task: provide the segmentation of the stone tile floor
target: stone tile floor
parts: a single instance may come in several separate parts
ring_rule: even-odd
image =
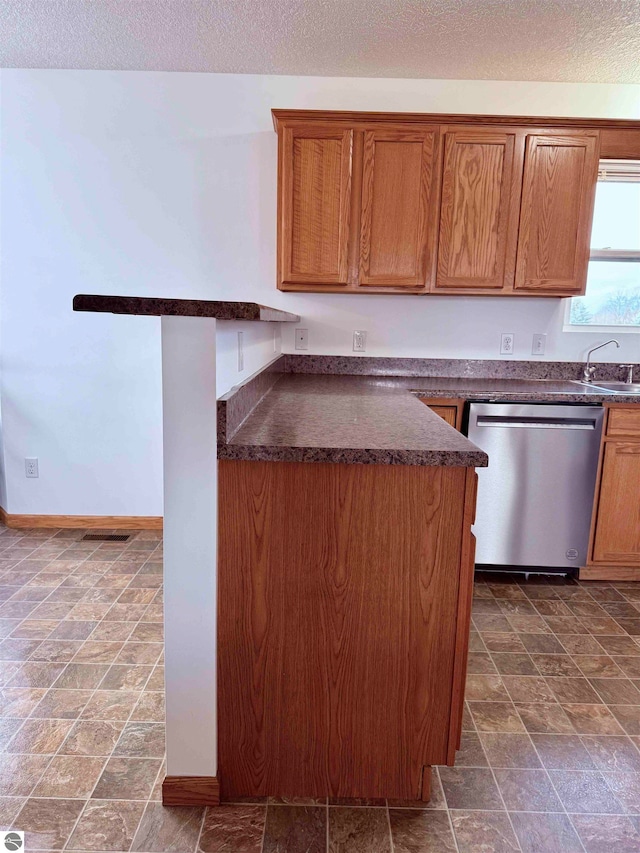
[[[14,531],[0,526],[0,827],[26,830],[28,851],[120,851],[194,853],[392,853],[484,853],[514,851],[525,853],[625,853],[640,849],[640,584],[580,584],[557,578],[479,574],[476,582],[463,740],[455,768],[434,768],[432,803],[259,802],[227,804],[218,809],[162,809],[160,798],[164,750],[161,537],[152,531],[133,532],[127,543],[84,542],[84,531]]]

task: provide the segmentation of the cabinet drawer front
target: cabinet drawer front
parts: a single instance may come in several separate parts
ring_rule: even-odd
[[[352,144],[352,131],[320,126],[285,128],[283,134],[281,169],[281,262],[283,283],[347,284]]]
[[[630,408],[626,408],[610,407],[607,422],[607,436],[616,436],[635,435],[640,436],[640,406]]]
[[[365,286],[424,287],[426,283],[427,268],[432,266],[434,253],[433,200],[434,169],[438,131],[371,130],[364,133],[360,257],[360,284]]]
[[[604,448],[595,532],[593,555],[594,562],[604,562],[624,564],[640,563],[640,441],[606,441]]]
[[[516,289],[572,294],[585,292],[590,236],[597,175],[599,140],[597,135],[578,134],[556,135],[537,134],[527,136],[515,284]]]
[[[440,219],[436,289],[457,288],[499,289],[504,288],[510,211],[520,198],[514,197],[513,181],[515,134],[484,130],[478,131],[454,131],[446,133]]]

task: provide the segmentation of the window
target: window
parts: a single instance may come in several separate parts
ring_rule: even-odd
[[[596,194],[590,258],[585,296],[572,298],[569,304],[567,323],[572,326],[610,326],[640,328],[640,161],[610,161],[602,160],[600,164]]]

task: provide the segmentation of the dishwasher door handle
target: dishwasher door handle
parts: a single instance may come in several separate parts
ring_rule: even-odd
[[[544,429],[595,430],[597,425],[596,421],[592,419],[554,418],[515,416],[488,416],[479,415],[476,419],[477,426],[484,427],[529,428]]]

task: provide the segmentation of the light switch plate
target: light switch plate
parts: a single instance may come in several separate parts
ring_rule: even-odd
[[[532,355],[542,355],[545,353],[546,341],[546,334],[538,333],[533,334],[532,343]]]
[[[238,371],[240,372],[244,370],[244,361],[243,338],[243,332],[238,330],[237,334],[238,352],[237,351],[238,359]]]

